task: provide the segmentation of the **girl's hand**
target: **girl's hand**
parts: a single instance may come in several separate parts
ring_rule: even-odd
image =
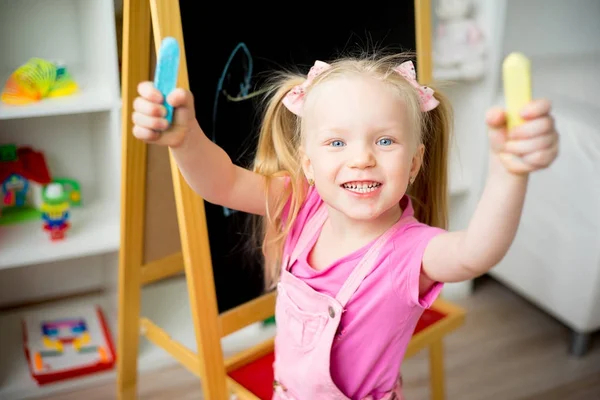
[[[187,135],[198,126],[195,115],[193,96],[190,91],[179,88],[170,93],[167,98],[167,102],[174,107],[173,123],[169,127],[166,118],[166,110],[163,104],[163,95],[154,87],[153,82],[143,82],[138,85],[139,96],[134,100],[132,119],[134,124],[133,133],[135,137],[146,142],[173,147],[178,147],[182,145]]]
[[[556,159],[558,152],[559,137],[555,129],[554,118],[550,115],[551,105],[548,100],[543,99],[533,101],[524,108],[520,116],[526,121],[507,133],[506,120],[504,110],[500,108],[491,108],[486,115],[486,122],[488,126],[491,148],[493,152],[497,154],[499,158],[508,171],[515,174],[525,174],[548,167]]]

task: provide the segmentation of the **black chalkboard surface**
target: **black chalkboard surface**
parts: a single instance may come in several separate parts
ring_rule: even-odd
[[[282,68],[299,70],[306,73],[316,59],[327,61],[341,54],[378,50],[398,50],[415,51],[414,0],[363,2],[351,7],[351,2],[328,3],[310,2],[291,3],[279,2],[269,5],[258,2],[241,2],[215,1],[208,6],[191,0],[180,1],[185,49],[191,90],[194,95],[197,117],[206,134],[225,150],[236,164],[246,166],[250,164],[256,140],[258,118],[256,103],[257,97],[241,101],[229,101],[225,94],[243,96],[256,91],[268,72]],[[223,312],[263,294],[263,279],[259,260],[245,249],[248,233],[246,223],[248,216],[206,202],[206,214],[219,310]]]

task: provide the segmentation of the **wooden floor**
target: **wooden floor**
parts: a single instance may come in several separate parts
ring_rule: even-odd
[[[484,278],[477,283],[475,294],[467,300],[459,302],[468,310],[466,325],[447,339],[447,400],[589,400],[600,399],[600,337],[595,337],[596,344],[586,356],[579,358],[571,357],[567,351],[569,331],[558,322],[490,278]],[[182,367],[176,366],[144,374],[139,379],[139,400],[197,400],[201,398],[201,391],[197,380]],[[404,362],[403,371],[406,395],[409,400],[428,400],[427,353],[422,353]],[[54,400],[106,400],[115,398],[115,384],[108,384],[46,399]]]

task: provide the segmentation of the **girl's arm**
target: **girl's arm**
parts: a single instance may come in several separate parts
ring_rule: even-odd
[[[232,209],[265,216],[266,197],[266,177],[234,164],[226,152],[208,138],[197,123],[180,146],[171,148],[172,153],[184,178],[194,191],[210,203],[217,204]],[[282,192],[284,185],[284,178],[274,178],[269,193],[273,196],[277,196]]]
[[[548,167],[556,157],[558,152],[558,138],[550,112],[550,103],[542,100],[530,104],[524,111],[523,117],[528,121],[511,131],[508,141],[506,137],[504,113],[500,110],[492,110],[488,115],[488,123],[490,131],[491,152],[488,178],[481,198],[466,230],[440,234],[432,239],[424,252],[421,279],[421,291],[426,290],[432,282],[455,282],[471,279],[485,273],[501,261],[507,252],[515,237],[520,220],[525,197],[529,172]]]
[[[162,95],[154,86],[152,82],[142,82],[138,88],[139,95],[134,102],[134,112],[132,117],[134,124],[133,132],[136,137],[149,143],[168,146],[183,176],[192,189],[208,202],[236,210],[261,215],[266,214],[266,177],[235,165],[225,151],[209,139],[202,130],[195,116],[193,96],[188,90],[178,89],[169,94],[167,100],[175,109],[173,122],[170,127],[165,118],[165,109],[162,105]],[[284,178],[277,178],[272,180],[269,192],[270,196],[279,196],[284,188]]]

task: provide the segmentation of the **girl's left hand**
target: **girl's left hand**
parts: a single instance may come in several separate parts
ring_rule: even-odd
[[[505,113],[502,108],[491,108],[486,115],[486,120],[489,130],[490,143],[492,151],[496,153],[509,172],[517,174],[527,174],[536,170],[547,168],[556,158],[558,154],[559,137],[556,131],[553,117],[550,115],[551,103],[545,99],[531,101],[523,110],[521,116],[526,121],[507,133]]]

